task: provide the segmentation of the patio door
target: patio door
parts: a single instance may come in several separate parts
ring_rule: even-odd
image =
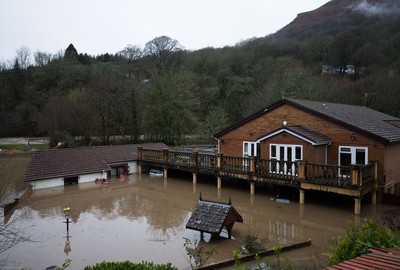
[[[301,145],[277,144],[270,144],[270,155],[271,163],[270,167],[272,172],[276,173],[293,175],[297,174],[296,170],[295,161],[302,159],[303,153],[303,149]]]

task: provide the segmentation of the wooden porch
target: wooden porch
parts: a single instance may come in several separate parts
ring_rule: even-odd
[[[162,167],[164,170],[164,177],[167,177],[167,169],[174,169],[191,172],[193,173],[193,183],[196,183],[196,179],[197,173],[213,175],[217,177],[217,187],[221,189],[221,177],[230,177],[250,182],[250,194],[255,194],[255,183],[260,182],[264,182],[282,186],[288,186],[300,189],[300,203],[303,204],[305,200],[304,195],[304,190],[315,190],[340,194],[354,197],[355,201],[355,214],[360,214],[361,206],[361,200],[365,194],[371,193],[372,197],[372,203],[376,203],[377,179],[377,162],[365,165],[358,165],[344,166],[313,164],[303,161],[298,161],[294,162],[273,160],[260,159],[252,157],[237,157],[225,156],[222,154],[213,154],[183,151],[144,149],[138,146],[138,155],[137,153],[140,174],[142,165]]]

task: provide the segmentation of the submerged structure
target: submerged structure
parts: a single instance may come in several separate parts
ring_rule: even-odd
[[[195,209],[187,223],[186,228],[202,232],[201,233],[201,238],[203,238],[203,233],[209,233],[213,236],[219,236],[223,228],[226,228],[228,233],[228,238],[230,239],[232,234],[231,233],[235,222],[243,223],[243,218],[235,209],[231,204],[230,200],[228,204],[214,201],[202,200],[201,195],[200,198]]]

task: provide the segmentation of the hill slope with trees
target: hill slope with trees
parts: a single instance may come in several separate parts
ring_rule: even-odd
[[[134,45],[128,45],[118,53],[93,56],[82,53],[72,43],[63,51],[55,55],[39,51],[32,54],[27,48],[19,48],[12,64],[0,63],[0,137],[49,135],[53,144],[79,136],[82,144],[90,144],[92,136],[100,137],[103,144],[108,144],[111,135],[122,135],[134,143],[142,134],[146,140],[164,141],[169,144],[185,143],[184,135],[194,135],[212,143],[211,135],[230,124],[281,98],[296,98],[362,105],[400,117],[400,21],[399,2],[394,0],[376,1],[353,1],[334,0],[315,10],[300,14],[289,24],[276,33],[262,38],[250,39],[231,47],[217,48],[206,48],[195,51],[187,51],[178,41],[166,36],[157,37],[147,43],[143,49]]]

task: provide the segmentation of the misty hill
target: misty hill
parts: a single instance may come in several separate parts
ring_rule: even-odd
[[[361,36],[374,40],[389,39],[400,33],[400,1],[396,0],[333,0],[315,10],[299,14],[292,22],[281,29],[274,35],[274,39],[280,40],[295,39],[299,41],[324,37],[333,37],[344,31],[349,31]]]

